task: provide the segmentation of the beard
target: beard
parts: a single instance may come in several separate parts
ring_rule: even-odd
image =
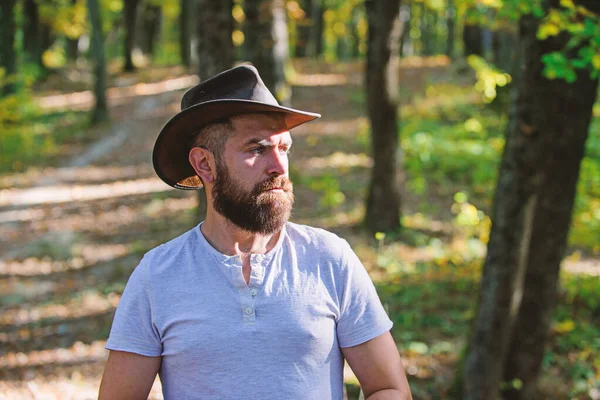
[[[213,206],[216,211],[238,227],[248,232],[268,235],[279,231],[290,218],[294,199],[292,182],[286,177],[282,176],[274,177],[255,185],[250,191],[242,189],[243,185],[233,179],[230,175],[227,166],[222,164],[217,166],[217,178],[212,190],[213,200]],[[275,192],[268,191],[275,188],[283,189]]]

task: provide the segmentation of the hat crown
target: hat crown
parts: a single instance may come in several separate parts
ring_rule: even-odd
[[[183,97],[181,103],[181,109],[183,110],[202,103],[221,100],[239,100],[260,102],[277,106],[279,105],[276,99],[265,85],[255,67],[251,65],[242,65],[223,72],[200,83],[186,92]]]

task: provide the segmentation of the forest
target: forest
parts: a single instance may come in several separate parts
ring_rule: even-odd
[[[104,348],[114,314],[130,274],[147,251],[198,225],[207,209],[203,191],[179,191],[167,186],[155,175],[150,154],[159,131],[179,110],[183,92],[207,78],[241,63],[253,63],[280,104],[321,114],[323,118],[292,130],[294,141],[289,170],[296,197],[292,221],[330,230],[347,239],[369,273],[393,324],[392,333],[403,361],[414,399],[518,400],[525,399],[600,399],[600,103],[598,99],[600,67],[600,1],[590,0],[3,0],[0,4],[0,399],[95,399],[108,353]],[[348,399],[364,398],[355,375],[345,368],[345,391]],[[149,398],[163,399],[158,377]]]

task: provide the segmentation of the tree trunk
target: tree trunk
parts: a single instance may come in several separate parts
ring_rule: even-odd
[[[313,8],[312,4],[312,0],[305,0],[303,3],[303,9],[305,12],[305,17],[297,22],[297,29],[295,48],[295,57],[303,58],[307,56],[307,49],[310,39],[310,32]]]
[[[397,165],[399,146],[397,92],[398,88],[398,61],[399,41],[402,29],[399,17],[400,0],[387,0],[383,1],[367,0],[365,3],[368,21],[368,41],[366,79],[367,106],[371,129],[371,143],[374,162],[366,205],[365,224],[371,232],[396,230],[400,223],[400,192],[397,180]]]
[[[542,76],[541,55],[563,47],[569,38],[563,35],[541,42],[535,38],[540,21],[531,16],[521,17],[519,54],[521,70],[517,77],[496,193],[488,252],[484,263],[479,306],[473,329],[465,364],[464,399],[497,399],[501,382],[519,378],[524,385],[520,391],[510,390],[503,394],[506,399],[529,399],[533,397],[554,307],[560,264],[566,244],[581,159],[583,155],[598,84],[597,80],[591,80],[587,71],[579,73],[577,83],[569,84],[560,80],[548,80]],[[552,0],[553,5],[557,7],[559,0]]]
[[[66,44],[65,46],[67,58],[72,61],[76,60],[78,55],[78,49],[79,37],[75,38],[67,37],[66,40]],[[76,6],[77,0],[71,0],[71,7],[75,7]]]
[[[493,32],[493,55],[494,65],[498,68],[510,74],[513,78],[512,82],[500,87],[496,87],[496,96],[492,102],[492,106],[503,113],[507,110],[510,102],[510,93],[519,72],[517,64],[518,60],[517,56],[518,52],[514,50],[519,46],[517,33],[506,29],[502,30],[497,30]]]
[[[144,33],[143,44],[143,51],[151,58],[153,58],[157,41],[160,36],[161,29],[162,11],[161,6],[149,4],[146,4],[142,13],[142,29]]]
[[[439,21],[439,14],[437,10],[430,9],[429,12],[430,16],[429,18],[430,24],[429,28],[430,32],[430,52],[429,50],[430,55],[435,55],[439,54],[440,42],[438,25]]]
[[[192,14],[192,6],[193,8],[192,0],[180,0],[179,30],[179,34],[180,56],[182,65],[189,68],[191,65],[191,35],[190,18]]]
[[[533,127],[539,126],[538,132],[544,132],[543,138],[538,138],[539,146],[544,150],[536,167],[540,178],[534,194],[537,198],[535,213],[532,223],[522,301],[512,333],[504,367],[504,381],[520,380],[524,386],[519,390],[509,389],[502,393],[505,400],[522,400],[534,398],[537,388],[537,382],[552,321],[552,317],[557,298],[560,264],[565,252],[576,192],[576,187],[592,115],[592,110],[598,91],[598,79],[591,79],[589,72],[584,70],[579,72],[575,83],[569,84],[562,80],[550,80],[540,77],[543,66],[540,61],[541,55],[564,48],[569,38],[564,35],[532,46],[526,56],[524,81],[533,86],[532,91],[537,100],[533,107]],[[531,19],[522,22],[522,31],[531,37],[533,43],[538,27],[537,21]],[[591,10],[600,14],[600,4],[596,4]],[[574,49],[571,55],[575,55],[578,49]],[[558,1],[552,5],[558,7]]]
[[[78,54],[78,52],[79,38],[66,38],[66,51],[67,59],[73,61],[77,60]]]
[[[43,53],[47,50],[53,45],[55,38],[51,28],[47,23],[42,22],[40,26],[40,57],[42,57]]]
[[[451,60],[454,55],[455,27],[456,10],[452,0],[447,0],[446,17],[446,26],[447,30],[446,43],[445,53]]]
[[[360,57],[359,45],[360,43],[360,38],[358,30],[358,19],[359,21],[358,9],[355,8],[352,12],[351,20],[348,25],[349,25],[350,33],[349,37],[350,43],[349,42],[350,50],[350,59],[356,59]]]
[[[102,29],[101,15],[98,0],[87,0],[88,6],[88,12],[91,28],[91,48],[93,56],[94,64],[95,86],[94,84],[95,106],[92,115],[92,124],[97,123],[108,119],[108,111],[106,94],[107,86],[107,82],[105,56]]]
[[[137,7],[138,9],[139,0],[126,0],[124,3],[124,26],[125,30],[124,49],[124,61],[123,72],[133,72],[136,68],[133,62],[132,56],[135,43],[136,23]]]
[[[275,96],[280,104],[289,106],[291,98],[291,86],[286,82],[285,69],[289,60],[288,47],[288,29],[286,21],[285,0],[245,0],[246,25],[245,44],[247,59],[253,63],[259,71],[265,84]]]
[[[315,58],[320,56],[323,51],[323,28],[324,24],[323,17],[324,11],[322,2],[324,0],[312,0],[310,16],[311,14],[311,22],[309,36],[309,41],[307,49],[307,56]]]
[[[518,38],[517,33],[507,29],[493,31],[493,41],[492,45],[494,65],[500,69],[513,75],[516,67],[517,57],[518,53],[514,50],[518,47]]]
[[[413,21],[413,4],[412,2],[408,4],[402,4],[400,13],[403,29],[402,35],[399,46],[399,56],[404,57],[409,55],[413,55],[414,52],[413,47],[414,47],[410,33]]]
[[[481,26],[477,24],[465,24],[463,28],[463,34],[464,52],[465,56],[474,55],[483,56],[483,52],[482,35]]]
[[[197,50],[199,66],[198,74],[201,79],[206,79],[232,67],[234,62],[234,54],[235,50],[232,40],[232,33],[234,24],[232,14],[233,0],[222,1],[206,0],[198,0],[198,21],[197,25],[198,33],[198,45]],[[205,218],[207,205],[205,195],[202,191],[198,191],[198,200],[197,215],[201,221]]]
[[[33,0],[25,0],[23,3],[24,20],[23,25],[23,48],[26,54],[28,60],[37,64],[41,65],[41,50],[40,43],[41,37],[39,12],[37,3]]]
[[[420,25],[420,29],[421,37],[420,35],[421,47],[421,55],[428,56],[432,54],[431,47],[431,38],[433,33],[432,31],[429,17],[430,11],[425,2],[421,3]]]
[[[5,0],[0,3],[0,66],[4,71],[4,76],[2,79],[4,82],[4,86],[0,86],[0,96],[14,93],[16,86],[14,82],[16,78],[16,52],[14,48],[16,29],[14,9],[17,0]]]

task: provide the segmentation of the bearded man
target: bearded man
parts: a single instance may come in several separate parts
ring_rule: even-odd
[[[293,143],[289,130],[321,115],[280,106],[265,86],[255,67],[243,65],[221,73],[189,90],[182,99],[182,111],[171,119],[162,130],[155,144],[153,162],[158,176],[171,186],[181,189],[205,188],[208,206],[205,220],[187,233],[148,252],[131,275],[117,310],[106,346],[110,351],[100,389],[100,399],[146,399],[158,372],[166,399],[343,399],[343,367],[345,358],[356,375],[368,399],[411,399],[410,392],[397,348],[389,331],[392,325],[383,308],[368,274],[346,241],[329,232],[288,222],[294,201],[293,189],[288,172],[288,153]]]

